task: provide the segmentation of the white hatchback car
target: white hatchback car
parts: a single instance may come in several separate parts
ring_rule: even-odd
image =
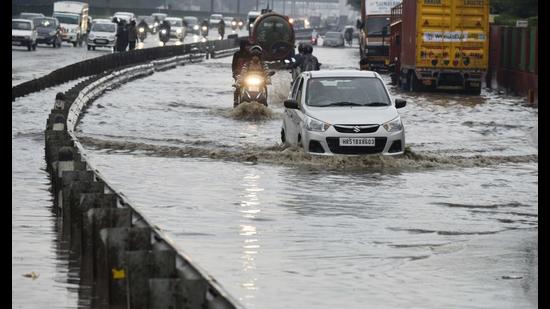
[[[110,22],[97,22],[92,24],[90,32],[87,38],[87,46],[88,50],[93,49],[94,51],[96,47],[105,47],[109,48],[113,50],[116,44],[117,24]]]
[[[401,99],[393,101],[379,74],[371,71],[340,70],[304,72],[300,74],[293,84],[289,97],[284,103],[285,107],[281,135],[282,143],[300,146],[307,152],[317,154],[347,154],[351,155],[370,154],[398,155],[404,153],[405,141],[405,134],[402,122],[396,109],[406,106],[406,101]]]

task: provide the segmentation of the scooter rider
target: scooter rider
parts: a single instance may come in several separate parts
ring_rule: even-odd
[[[232,63],[232,74],[235,81],[234,86],[236,88],[234,94],[234,106],[236,106],[238,98],[240,92],[240,88],[238,85],[238,80],[242,69],[245,64],[249,61],[251,57],[250,53],[248,49],[249,41],[243,38],[240,42],[240,49],[234,53]]]
[[[320,65],[321,65],[316,57],[312,55],[313,49],[313,48],[310,44],[306,44],[304,47],[304,53],[303,60],[300,66],[302,72],[309,71],[315,71],[320,69]]]

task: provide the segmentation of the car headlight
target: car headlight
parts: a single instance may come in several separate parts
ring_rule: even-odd
[[[238,24],[234,21],[231,22],[232,26],[236,26]]]
[[[142,33],[146,30],[142,27],[140,27],[139,30],[140,33]]]
[[[90,35],[89,33],[89,39],[93,40],[95,36],[95,35],[91,33]]]
[[[180,34],[181,32],[182,34],[182,30],[183,29],[180,28],[176,29],[176,33]]]
[[[57,32],[56,31],[52,31],[50,32],[49,33],[50,36],[56,35]]]
[[[330,124],[308,116],[306,116],[306,122],[305,120],[306,128],[308,131],[312,131],[323,132],[330,128],[331,124]]]
[[[110,40],[114,40],[115,39],[115,35],[112,35],[107,38]]]
[[[193,28],[194,30],[198,30],[199,28],[199,26],[198,25],[194,25]]]
[[[240,20],[238,23],[239,26],[242,26],[243,24],[242,20],[241,22]]]
[[[403,128],[403,126],[400,117],[398,117],[384,124],[382,125],[389,133],[401,131]]]
[[[263,84],[264,83],[264,79],[256,75],[250,75],[252,76],[247,76],[245,79],[245,84],[249,85],[250,86],[258,86]]]

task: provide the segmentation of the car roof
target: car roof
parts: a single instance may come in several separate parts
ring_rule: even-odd
[[[325,77],[378,77],[377,73],[373,71],[359,70],[321,70],[317,71],[311,71],[304,73],[312,78]]]
[[[176,17],[167,17],[164,19],[169,20],[182,20],[182,18]]]
[[[26,19],[12,19],[12,23],[13,21],[20,22],[28,22],[32,23],[32,20]]]

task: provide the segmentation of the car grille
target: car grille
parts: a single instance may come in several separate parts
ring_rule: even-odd
[[[375,147],[369,146],[339,146],[339,137],[327,137],[326,140],[328,145],[331,152],[337,154],[373,154],[382,152],[386,144],[387,138],[385,137],[375,137]]]
[[[336,131],[342,133],[373,133],[377,131],[380,125],[376,124],[372,124],[352,125],[339,124],[337,125],[333,125]]]

